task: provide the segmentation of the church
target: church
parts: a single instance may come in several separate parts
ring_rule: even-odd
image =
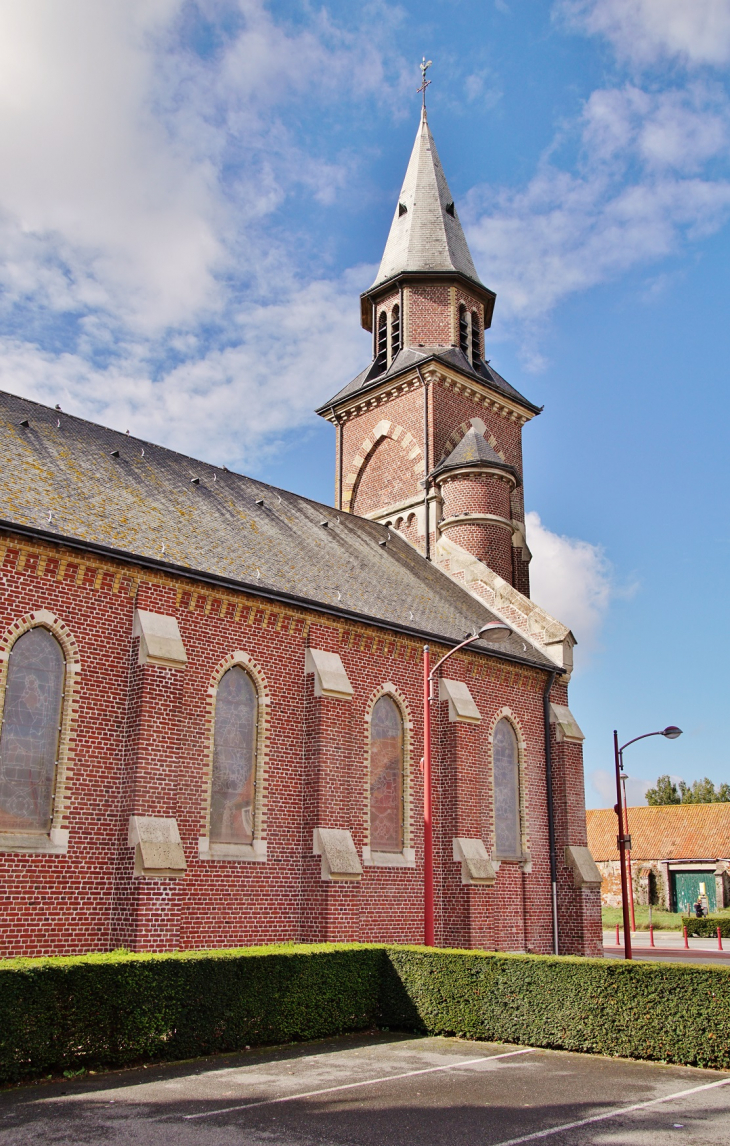
[[[522,428],[541,411],[491,367],[485,345],[496,296],[478,277],[424,110],[378,273],[361,298],[361,325],[372,334],[372,362],[316,412],[335,427],[335,505],[329,506],[11,394],[0,394],[3,464],[0,474],[0,948],[3,956],[228,948],[262,943],[343,941],[423,943],[425,865],[432,874],[433,936],[436,946],[601,956],[600,874],[587,847],[581,732],[567,701],[575,637],[531,599],[522,478]],[[424,852],[424,703],[430,711],[432,847]],[[424,702],[424,645],[433,663],[494,622],[501,623],[449,658]]]

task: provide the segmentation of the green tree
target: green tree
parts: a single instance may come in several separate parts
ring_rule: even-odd
[[[681,804],[681,797],[676,785],[671,779],[670,775],[663,775],[658,777],[655,787],[647,790],[646,795],[647,802],[650,806],[669,805]]]
[[[674,783],[669,775],[663,775],[657,778],[656,786],[647,790],[646,794],[647,802],[650,806],[686,804],[705,804],[719,802],[730,802],[730,783],[721,783],[717,789],[709,778],[694,781],[691,785],[680,779],[679,785]]]
[[[730,797],[730,785],[722,784],[717,790],[710,778],[694,781],[691,786],[681,780],[679,785],[682,804],[705,804],[719,802],[727,802]]]

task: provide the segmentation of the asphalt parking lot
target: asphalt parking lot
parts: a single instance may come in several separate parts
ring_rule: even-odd
[[[711,1071],[451,1039],[379,1033],[227,1056],[190,1063],[158,1066],[0,1092],[0,1143],[4,1146],[51,1143],[55,1146],[132,1146],[302,1146],[348,1144],[355,1146],[463,1146],[508,1146],[541,1141],[558,1146],[661,1146],[668,1142],[726,1146],[730,1138],[730,1074]]]

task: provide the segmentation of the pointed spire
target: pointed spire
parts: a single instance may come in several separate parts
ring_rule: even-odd
[[[428,123],[424,106],[421,115],[421,120],[379,270],[373,287],[403,272],[458,272],[480,283],[475,269]]]

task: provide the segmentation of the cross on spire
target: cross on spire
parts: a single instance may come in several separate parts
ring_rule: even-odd
[[[432,61],[426,61],[424,55],[420,66],[422,74],[422,85],[417,89],[417,93],[422,93],[423,99],[423,109],[425,112],[426,106],[426,90],[432,81],[426,79],[426,73],[429,67],[432,66]]]

